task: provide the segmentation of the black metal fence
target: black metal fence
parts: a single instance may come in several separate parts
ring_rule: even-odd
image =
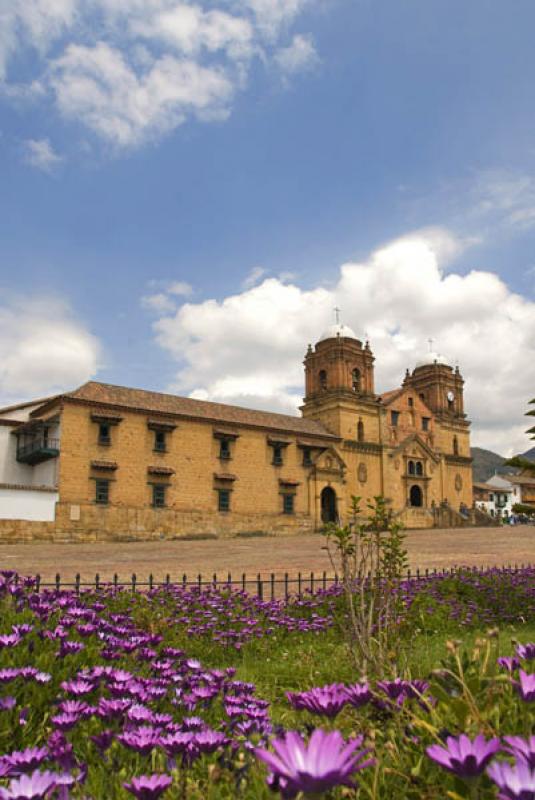
[[[320,590],[325,590],[340,583],[340,577],[337,573],[330,575],[325,571],[321,573],[312,572],[308,573],[299,572],[292,576],[288,573],[277,576],[275,572],[268,575],[257,574],[252,576],[245,573],[236,578],[229,572],[224,578],[214,573],[210,579],[199,574],[193,579],[186,574],[175,578],[168,573],[163,580],[157,580],[151,573],[146,580],[139,580],[135,573],[127,580],[120,578],[116,573],[111,580],[105,580],[97,573],[92,581],[82,580],[80,573],[76,574],[74,581],[64,581],[58,572],[53,581],[42,581],[40,574],[36,575],[35,590],[50,589],[58,591],[74,589],[77,594],[86,589],[99,590],[108,588],[128,590],[132,592],[151,590],[158,588],[170,588],[177,585],[184,588],[196,588],[201,591],[211,588],[216,589],[227,589],[246,592],[262,599],[288,599],[291,595],[299,597]],[[474,574],[481,574],[494,569],[516,574],[534,567],[530,564],[491,565],[474,567],[456,566],[446,569],[423,569],[407,570],[402,578],[409,581],[423,581],[438,577],[445,578],[469,571]]]

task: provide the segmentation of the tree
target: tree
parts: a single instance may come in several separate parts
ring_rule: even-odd
[[[517,455],[505,462],[509,466],[515,467],[527,472],[535,475],[535,463],[519,455]],[[535,441],[535,425],[525,432],[530,435],[530,439]],[[535,409],[531,409],[526,412],[525,416],[535,417]],[[535,398],[528,403],[531,405],[535,405]]]

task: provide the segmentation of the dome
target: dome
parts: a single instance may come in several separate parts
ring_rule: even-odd
[[[318,341],[322,341],[326,340],[330,338],[335,338],[338,336],[348,338],[357,339],[357,337],[353,330],[347,326],[339,323],[331,324],[328,329],[324,331]]]
[[[449,366],[447,359],[442,355],[436,352],[428,352],[425,356],[416,363],[416,368],[434,364],[444,365]]]

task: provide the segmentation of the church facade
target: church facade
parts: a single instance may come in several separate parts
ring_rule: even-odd
[[[353,494],[361,497],[363,506],[375,496],[385,495],[394,516],[407,527],[432,527],[438,523],[437,509],[449,508],[454,512],[472,507],[472,482],[469,423],[464,412],[462,375],[433,352],[406,375],[400,388],[377,395],[374,384],[374,358],[368,343],[363,344],[349,328],[336,324],[305,355],[305,395],[300,416],[283,415],[94,382],[67,393],[0,410],[0,539],[16,541],[38,539],[73,541],[302,533],[315,531],[329,521],[347,522]]]

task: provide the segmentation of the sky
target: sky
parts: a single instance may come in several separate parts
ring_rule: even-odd
[[[463,373],[473,443],[507,455],[530,448],[525,411],[535,392],[535,108],[533,90],[535,5],[526,0],[295,0],[0,0],[0,402],[4,404],[72,389],[90,379],[295,414],[303,396],[303,355],[333,320],[334,306],[360,338],[369,337],[376,360],[376,389],[395,388],[428,349],[428,341]]]

